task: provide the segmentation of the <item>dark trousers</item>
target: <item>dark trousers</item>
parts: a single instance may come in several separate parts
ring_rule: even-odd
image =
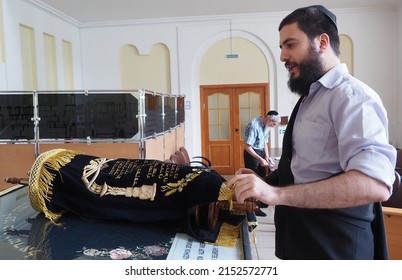
[[[259,163],[259,161],[252,156],[251,156],[245,149],[243,153],[244,157],[244,162],[245,168],[248,168],[252,170],[261,177],[264,178],[267,174],[267,169],[265,166],[261,166]],[[254,149],[255,152],[263,158],[265,158],[265,151],[263,150],[256,150]]]

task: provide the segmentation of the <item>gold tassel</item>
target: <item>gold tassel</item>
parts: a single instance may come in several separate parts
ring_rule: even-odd
[[[49,210],[46,205],[46,202],[51,200],[53,181],[56,175],[50,172],[50,170],[57,171],[62,167],[68,164],[77,155],[83,152],[61,149],[54,149],[43,153],[36,159],[29,173],[29,195],[32,207],[36,210],[44,213],[46,217],[54,223],[61,215],[61,213],[54,213]]]

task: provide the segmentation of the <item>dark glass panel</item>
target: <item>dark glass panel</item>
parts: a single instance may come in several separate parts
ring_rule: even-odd
[[[67,94],[58,93],[54,94],[39,94],[38,101],[38,108],[40,120],[39,125],[40,139],[62,139],[85,138],[89,137],[97,139],[132,138],[138,133],[138,100],[130,94],[117,93],[103,94]]]
[[[153,134],[158,134],[163,132],[163,122],[162,115],[163,111],[162,104],[162,96],[158,95],[150,95],[146,94],[145,97],[145,115],[146,113],[145,121],[144,136],[147,137],[155,135]]]
[[[180,124],[185,122],[185,98],[181,96],[177,98],[177,124]]]
[[[0,139],[4,139],[19,140],[19,139],[30,140],[34,139],[34,124],[31,118],[34,116],[33,109],[33,98],[32,94],[8,94],[4,95],[0,95]]]
[[[164,121],[164,129],[165,131],[175,127],[177,125],[176,122],[176,112],[175,114],[176,108],[176,98],[173,96],[165,96],[164,99],[165,118]]]

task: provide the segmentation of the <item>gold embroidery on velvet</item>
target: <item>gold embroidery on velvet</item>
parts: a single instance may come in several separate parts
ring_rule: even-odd
[[[156,194],[157,184],[155,183],[151,185],[143,185],[139,187],[114,187],[107,184],[106,182],[100,185],[95,182],[96,179],[99,175],[100,171],[110,160],[103,158],[96,158],[98,159],[91,160],[89,164],[84,167],[83,171],[82,180],[87,189],[93,193],[97,194],[101,197],[105,195],[120,196],[138,198],[142,200],[149,200],[153,201]]]
[[[165,196],[169,196],[177,192],[177,191],[180,192],[182,191],[184,187],[186,187],[188,183],[192,181],[192,180],[200,175],[201,172],[202,174],[202,170],[198,169],[193,169],[193,173],[187,173],[185,177],[181,179],[177,182],[173,183],[174,182],[167,183],[167,185],[161,187],[161,191],[163,192],[167,192],[165,194]]]
[[[93,185],[100,172],[100,171],[105,164],[112,160],[108,160],[105,158],[98,158],[90,161],[88,165],[86,165],[83,169],[82,180],[85,185],[88,189]],[[89,180],[89,178],[91,175],[93,179]]]
[[[141,200],[149,200],[154,201],[155,196],[156,194],[157,184],[155,183],[151,185],[143,185],[139,187],[114,187],[110,186],[105,183],[103,185],[99,185],[95,183],[88,187],[88,188],[92,193],[97,194],[101,197],[105,195],[120,196],[138,198]]]
[[[68,164],[77,155],[82,154],[82,152],[62,149],[53,149],[39,155],[35,161],[29,173],[29,195],[32,207],[36,210],[44,213],[46,217],[54,223],[61,215],[61,213],[54,213],[49,210],[46,205],[46,201],[50,201],[53,193],[52,191],[53,181],[56,175],[50,171],[57,171],[62,167]]]

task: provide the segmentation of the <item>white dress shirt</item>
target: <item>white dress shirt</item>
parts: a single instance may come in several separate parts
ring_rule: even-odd
[[[309,94],[301,105],[295,121],[293,133],[293,154],[291,165],[296,184],[321,180],[343,171],[356,170],[381,181],[391,187],[394,181],[394,169],[396,161],[396,150],[388,141],[388,121],[386,111],[378,94],[368,86],[350,75],[345,64],[340,64],[329,71],[319,80],[311,85]]]

